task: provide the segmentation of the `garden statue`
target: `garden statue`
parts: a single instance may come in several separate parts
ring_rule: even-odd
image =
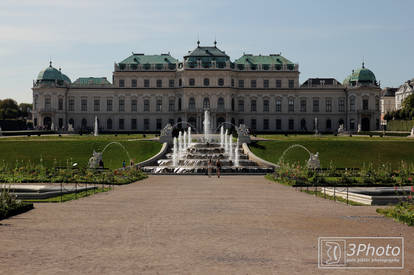
[[[240,124],[238,128],[237,126],[237,132],[239,140],[240,144],[247,143],[249,144],[251,142],[250,138],[250,134],[248,129],[247,128],[245,124]]]
[[[89,168],[97,168],[99,167],[100,163],[103,163],[102,156],[102,152],[97,152],[93,151],[93,155],[89,160],[88,164]]]
[[[411,130],[410,136],[413,137],[414,137],[414,125]]]
[[[161,129],[159,141],[162,143],[167,142],[168,144],[172,144],[173,139],[172,138],[172,134],[173,128],[169,122],[162,130]]]
[[[318,154],[318,152],[315,154],[310,153],[310,157],[307,163],[308,168],[314,169],[319,168],[320,168],[319,152]]]
[[[68,124],[68,132],[74,132],[74,129],[72,124]]]
[[[358,127],[357,132],[360,133],[361,131],[361,124],[358,124]]]
[[[338,134],[344,134],[344,126],[345,125],[341,124],[340,125],[337,131],[338,131]]]

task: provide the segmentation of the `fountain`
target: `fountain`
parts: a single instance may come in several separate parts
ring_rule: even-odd
[[[224,128],[225,127],[221,126],[220,131],[220,147],[224,147]]]
[[[409,135],[410,138],[414,138],[414,125],[411,129],[410,136]],[[1,132],[1,127],[0,130]]]
[[[232,160],[233,160],[233,142],[232,135],[229,135],[229,151],[228,149],[229,153],[229,159]]]
[[[178,152],[179,158],[181,158],[183,157],[183,151],[184,153],[183,146],[183,140],[182,133],[180,130],[178,138],[178,146],[179,154]]]
[[[178,163],[178,154],[177,141],[177,137],[174,137],[173,142],[173,153],[172,157],[173,161],[173,166],[176,167]]]
[[[223,137],[224,139],[224,148],[225,154],[228,154],[228,138],[227,140],[228,133],[228,129],[226,129],[225,134]]]
[[[97,152],[93,151],[93,155],[92,156],[89,160],[88,165],[89,168],[95,168],[99,167],[99,163],[102,159],[103,158],[103,154],[107,149],[109,146],[113,145],[117,145],[121,147],[127,155],[129,163],[131,160],[131,158],[128,151],[126,149],[121,143],[117,142],[111,142],[107,144],[102,151],[103,152]]]
[[[191,127],[188,127],[188,146],[190,147],[192,142],[191,133]]]
[[[204,120],[203,124],[204,128],[204,136],[205,142],[209,142],[210,140],[210,114],[208,110],[205,110],[204,113]]]
[[[187,132],[184,131],[183,138],[183,147],[185,151],[188,147],[187,143],[188,145]]]
[[[302,145],[298,144],[294,144],[294,145],[289,146],[282,154],[278,161],[278,163],[281,163],[284,158],[285,154],[291,149],[296,147],[304,149],[309,155],[309,160],[308,158],[307,165],[308,167],[313,169],[320,168],[319,154],[318,152],[315,154],[311,153],[307,148]]]
[[[51,128],[50,129],[51,131],[55,131],[55,127],[53,121],[51,124]]]
[[[239,152],[239,139],[237,139],[235,151],[235,155],[234,166],[238,167],[239,165],[239,157],[240,159]]]
[[[94,136],[98,136],[98,120],[97,116],[95,116],[94,129]]]

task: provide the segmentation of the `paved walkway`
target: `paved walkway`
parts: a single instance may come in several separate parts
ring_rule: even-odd
[[[285,186],[269,182],[261,176],[225,176],[220,179],[197,176],[152,176],[148,179],[128,186],[117,187],[115,191],[61,204],[36,204],[36,209],[12,218],[0,221],[0,274],[7,274],[291,274],[295,273],[354,274],[346,271],[321,271],[317,269],[317,237],[322,236],[405,236],[406,269],[402,271],[375,271],[375,274],[406,274],[414,270],[414,229],[377,215],[374,207],[354,207],[317,198]],[[371,270],[364,270],[360,274],[374,274]]]

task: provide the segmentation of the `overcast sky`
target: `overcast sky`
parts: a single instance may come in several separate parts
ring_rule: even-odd
[[[40,71],[47,67],[51,57],[54,67],[59,68],[74,81],[77,77],[106,76],[110,81],[114,62],[119,62],[134,52],[156,54],[169,52],[178,59],[196,47],[197,36],[203,45],[212,45],[216,36],[218,42],[217,46],[228,54],[233,61],[245,52],[255,54],[279,53],[299,65],[301,83],[310,77],[333,77],[341,81],[354,69],[359,68],[364,58],[366,66],[374,72],[382,87],[397,86],[414,77],[414,1],[371,1],[351,0],[343,1],[325,0],[284,1],[268,0],[245,1],[207,0],[168,0],[164,1],[110,0],[0,0],[0,99],[13,98],[19,102],[32,102],[32,82]]]

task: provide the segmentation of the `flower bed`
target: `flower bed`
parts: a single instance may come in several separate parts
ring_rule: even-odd
[[[414,226],[414,205],[412,201],[410,202],[401,203],[400,205],[388,208],[382,209],[377,209],[377,213],[379,213],[388,217],[392,217],[395,220],[406,224],[410,226]]]
[[[24,203],[21,201],[16,199],[7,189],[3,189],[0,195],[0,220],[15,215],[28,211],[32,209],[33,209],[33,204],[29,203]]]

